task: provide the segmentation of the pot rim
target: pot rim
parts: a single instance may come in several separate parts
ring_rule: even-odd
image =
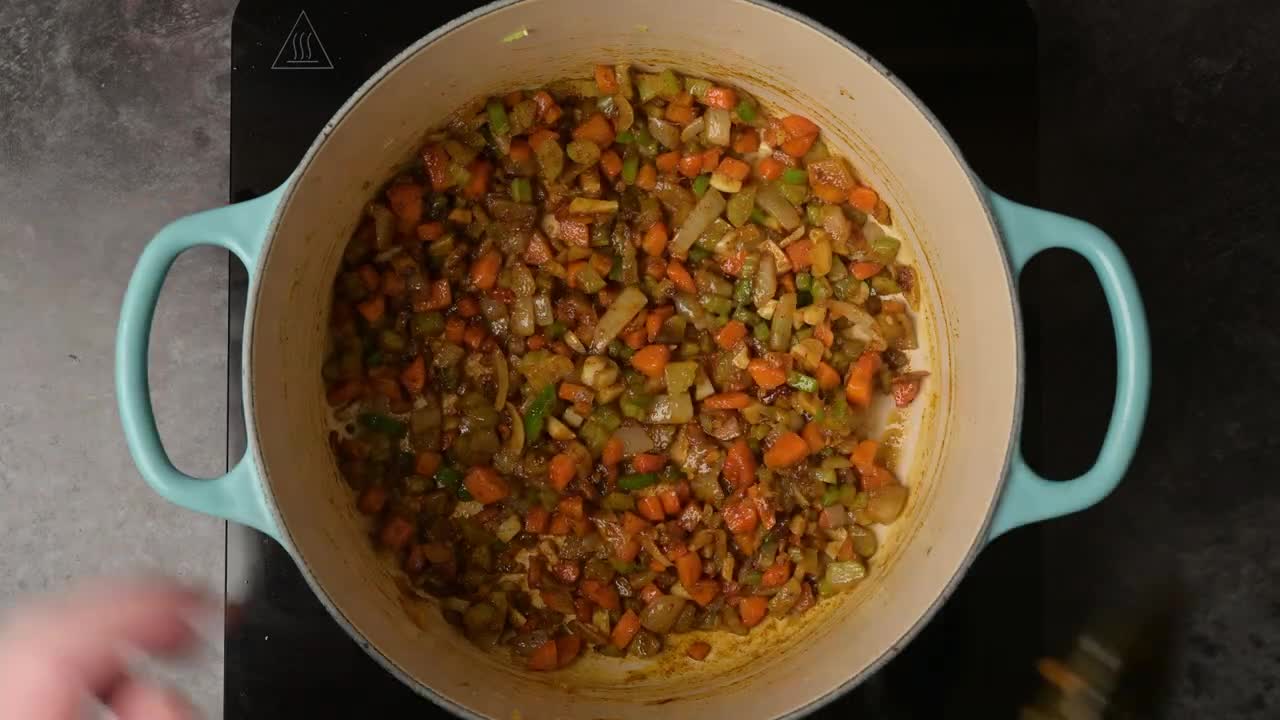
[[[1003,264],[1002,269],[1014,319],[1015,365],[1013,421],[1004,450],[1004,460],[993,498],[965,556],[925,611],[868,666],[825,693],[776,717],[799,718],[819,710],[848,692],[899,654],[933,618],[958,587],[987,541],[992,520],[1009,477],[1010,463],[1022,422],[1025,361],[1022,318],[1009,258],[999,225],[995,219],[985,184],[977,177],[949,133],[923,102],[885,66],[849,39],[805,14],[767,0],[735,0],[759,6],[826,36],[874,69],[915,107],[946,145],[969,181],[969,186],[986,217]],[[251,282],[246,300],[244,334],[241,363],[243,402],[246,421],[247,449],[259,469],[259,477],[279,539],[290,554],[309,587],[346,633],[379,665],[419,695],[461,717],[490,720],[444,696],[410,674],[365,638],[315,579],[305,559],[298,554],[293,539],[266,482],[266,467],[258,438],[251,366],[257,303],[261,287],[259,282]],[[251,277],[256,278],[268,259],[278,225],[303,176],[333,130],[346,119],[354,107],[388,75],[439,38],[485,16],[528,0],[496,0],[455,18],[431,31],[396,55],[359,86],[326,123],[292,173],[281,186],[281,194],[265,233],[263,244]]]

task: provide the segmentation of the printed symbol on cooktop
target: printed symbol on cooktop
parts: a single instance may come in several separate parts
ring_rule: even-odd
[[[323,70],[333,69],[333,65],[304,9],[297,18],[279,51],[272,65],[273,70],[318,69]]]

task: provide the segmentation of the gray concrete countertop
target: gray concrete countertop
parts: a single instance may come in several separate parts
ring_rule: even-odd
[[[233,0],[165,2],[0,2],[0,339],[0,528],[0,608],[27,594],[59,591],[82,577],[156,570],[220,591],[224,573],[225,524],[166,504],[140,480],[123,442],[112,382],[115,327],[125,284],[143,246],[168,220],[226,202],[227,192],[230,26]],[[152,335],[150,375],[156,412],[166,447],[182,470],[207,477],[226,467],[226,410],[227,254],[204,248],[181,256],[165,284]],[[186,690],[207,717],[221,717],[222,668],[207,658],[200,665],[164,671],[166,679]]]

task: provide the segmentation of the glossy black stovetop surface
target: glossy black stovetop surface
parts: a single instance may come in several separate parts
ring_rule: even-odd
[[[1021,0],[970,2],[911,0],[881,3],[784,2],[849,37],[900,76],[943,122],[979,176],[1006,195],[1028,202],[1037,199],[1037,31],[1032,14]],[[236,13],[232,34],[231,200],[245,200],[273,189],[289,175],[316,134],[349,94],[396,53],[435,27],[480,4],[464,2],[309,3],[243,0]],[[269,718],[448,717],[446,713],[411,692],[369,659],[326,613],[282,548],[255,531],[232,525],[228,531],[228,595],[243,604],[226,636],[225,717],[229,720],[265,720]],[[931,718],[948,716],[1013,717],[1035,688],[1033,662],[1044,650],[1040,531],[1028,528],[986,549],[941,613],[894,661],[815,717]],[[231,260],[230,457],[238,458],[244,446],[238,367],[245,285],[244,268]],[[1027,349],[1032,381],[1027,400],[1027,454],[1034,463],[1039,454],[1035,342]],[[1034,274],[1023,282],[1028,338],[1036,337],[1037,290]],[[285,41],[308,23],[313,31],[310,54]]]

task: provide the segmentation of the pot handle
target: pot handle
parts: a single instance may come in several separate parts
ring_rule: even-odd
[[[1150,387],[1150,348],[1146,318],[1137,285],[1124,256],[1112,239],[1099,229],[1083,221],[1019,204],[988,190],[990,203],[1004,240],[1015,278],[1035,254],[1050,248],[1064,248],[1082,255],[1096,272],[1110,309],[1115,334],[1117,361],[1116,393],[1109,425],[1095,463],[1085,474],[1068,481],[1050,481],[1040,476],[1027,465],[1020,448],[1020,437],[1015,445],[1007,484],[997,507],[989,532],[988,542],[1015,527],[1080,511],[1100,501],[1116,487],[1130,464],[1138,444],[1147,409]]]
[[[282,188],[256,199],[180,218],[162,229],[144,249],[127,286],[117,329],[115,383],[126,442],[140,474],[161,496],[178,505],[257,528],[272,536],[278,535],[251,454],[247,452],[225,475],[209,479],[195,478],[176,469],[163,447],[154,419],[148,380],[148,347],[155,307],[167,272],[180,253],[198,245],[212,245],[230,250],[249,270],[251,285],[258,255],[282,193]]]

